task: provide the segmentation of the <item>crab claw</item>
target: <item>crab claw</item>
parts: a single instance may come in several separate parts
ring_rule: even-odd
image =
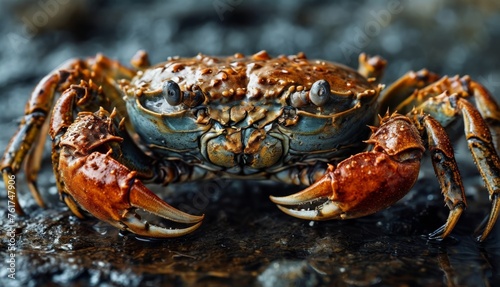
[[[130,205],[136,208],[138,208],[165,219],[179,223],[195,224],[189,227],[181,229],[169,229],[150,224],[147,222],[142,222],[136,212],[132,210],[128,210],[122,215],[121,224],[122,224],[133,233],[150,237],[175,237],[187,234],[195,230],[200,226],[204,216],[199,216],[191,215],[176,209],[165,202],[144,186],[139,180],[135,179],[129,195]]]
[[[300,192],[284,197],[278,197],[270,196],[270,199],[277,204],[278,208],[287,214],[299,218],[309,220],[325,220],[335,218],[341,215],[342,212],[337,204],[333,202],[330,198],[332,194],[332,176],[334,167],[330,165],[326,174],[322,178],[312,185]]]
[[[281,210],[290,215],[307,220],[321,220],[354,218],[372,214],[391,205],[403,197],[411,188],[417,179],[423,150],[418,132],[407,119],[398,115],[385,118],[383,124],[372,136],[368,142],[375,144],[373,150],[357,154],[340,162],[337,166],[329,165],[322,177],[312,185],[300,192],[286,197],[271,197],[271,199]]]
[[[113,115],[101,108],[97,113],[80,112],[74,121],[65,119],[52,119],[50,134],[58,144],[59,149],[54,149],[53,158],[56,176],[61,197],[76,216],[83,217],[81,210],[85,210],[93,216],[114,226],[141,236],[163,238],[180,236],[191,232],[199,227],[204,216],[197,216],[188,214],[174,208],[166,203],[147,188],[138,177],[138,172],[131,170],[125,165],[124,154],[119,145],[125,140],[116,134],[113,122]],[[157,217],[179,223],[191,225],[185,228],[167,228],[141,220],[141,216],[135,212],[139,209],[148,212]],[[62,114],[72,114],[71,106],[62,101],[61,106]]]
[[[410,190],[418,176],[419,162],[412,160],[402,162],[394,159],[384,153],[373,151],[358,154],[347,159],[338,164],[336,168],[330,164],[324,176],[315,183],[299,193],[284,197],[271,197],[272,201],[277,204],[280,209],[289,215],[303,219],[312,220],[346,219],[360,217],[374,213],[391,205],[400,199]]]
[[[62,151],[60,163],[61,177],[64,181],[64,190],[63,194],[71,198],[70,202],[88,212],[97,218],[107,222],[119,228],[142,236],[163,238],[180,236],[191,232],[199,227],[204,216],[197,216],[188,214],[174,208],[166,203],[152,192],[136,177],[137,173],[130,170],[107,154],[94,152],[87,156],[75,157],[74,153]],[[186,228],[174,229],[167,228],[152,224],[146,221],[142,221],[140,216],[136,213],[136,209],[141,209],[154,215],[174,222],[194,225]],[[75,206],[69,206],[74,211]]]

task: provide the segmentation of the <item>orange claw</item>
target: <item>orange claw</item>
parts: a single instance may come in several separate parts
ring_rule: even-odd
[[[87,112],[82,112],[61,138],[60,145],[61,149],[58,160],[58,175],[63,187],[62,193],[66,203],[76,215],[82,215],[77,209],[82,208],[97,218],[107,222],[121,229],[130,231],[136,234],[149,237],[171,237],[180,236],[192,232],[201,225],[202,216],[196,216],[185,213],[170,206],[148,189],[137,177],[137,172],[129,169],[111,156],[114,147],[123,139],[110,133],[111,118],[104,116],[104,118],[95,114]],[[144,210],[162,218],[176,222],[195,225],[181,229],[172,229],[166,228],[141,221],[140,216],[134,211],[138,208]],[[106,112],[101,110],[97,114]]]
[[[373,150],[355,155],[339,163],[336,167],[329,165],[325,175],[315,183],[299,193],[284,197],[271,197],[272,201],[283,211],[288,214],[299,218],[311,220],[345,219],[359,217],[374,213],[389,206],[404,196],[411,188],[418,177],[421,158],[424,150],[419,133],[408,118],[400,115],[395,115],[384,118],[380,127],[372,136],[368,142],[374,144]]]
[[[151,237],[171,237],[180,236],[193,231],[200,226],[203,216],[190,215],[174,208],[166,203],[145,187],[140,180],[136,179],[136,171],[131,171],[107,154],[94,152],[86,156],[79,157],[65,149],[61,154],[60,167],[60,174],[65,183],[65,193],[69,195],[79,207],[87,211],[97,218],[107,222],[119,228],[141,235]],[[139,221],[140,217],[134,212],[137,207],[160,217],[176,222],[190,224],[197,223],[190,227],[182,229],[169,229]]]

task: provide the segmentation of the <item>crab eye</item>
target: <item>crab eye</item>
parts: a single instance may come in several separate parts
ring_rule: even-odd
[[[177,83],[171,80],[168,81],[164,83],[162,91],[163,91],[163,96],[167,102],[169,104],[172,106],[176,106],[180,104],[182,102],[183,98],[182,94],[179,87]]]
[[[310,100],[314,105],[318,106],[322,106],[326,103],[330,96],[330,86],[328,82],[324,80],[317,80],[312,86],[310,90],[309,95]]]

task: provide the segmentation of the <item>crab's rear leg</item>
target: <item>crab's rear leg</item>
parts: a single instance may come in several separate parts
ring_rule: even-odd
[[[406,113],[410,112],[415,100],[419,103],[428,98],[426,97],[431,95],[427,94],[425,99],[422,99],[422,94],[416,96],[415,91],[422,89],[439,80],[440,76],[425,69],[416,72],[412,71],[408,72],[382,91],[382,94],[380,100],[380,111],[393,110],[397,111],[401,113]]]
[[[464,87],[467,91],[473,95],[477,109],[478,109],[490,130],[493,138],[493,142],[497,150],[500,149],[500,108],[497,102],[493,99],[492,95],[488,92],[484,86],[477,82],[472,80],[468,76],[463,78],[464,83]]]
[[[36,150],[31,157],[34,161],[40,160],[39,150],[43,144],[42,136],[40,132],[52,107],[53,100],[56,89],[62,85],[66,80],[69,74],[62,69],[67,68],[71,68],[77,64],[77,61],[72,61],[63,65],[63,68],[46,76],[37,86],[34,90],[29,101],[27,103],[25,109],[25,115],[22,120],[19,128],[10,141],[2,158],[0,166],[3,175],[4,183],[17,174],[25,158],[32,148],[34,143],[38,142]],[[13,189],[8,191],[13,193],[16,211],[19,215],[24,213],[18,201],[17,191],[15,185],[10,185]],[[30,188],[38,204],[43,205],[40,195],[35,185],[29,185],[35,188]],[[36,180],[36,175],[27,177],[32,180]],[[30,170],[36,172],[38,168],[36,166]]]
[[[358,62],[359,62],[357,71],[371,82],[378,83],[381,79],[383,75],[387,63],[385,60],[378,56],[371,57],[364,53],[361,53],[359,57]]]
[[[46,135],[47,135],[49,127],[49,122],[45,121],[41,128],[33,147],[28,154],[26,159],[24,162],[24,169],[27,183],[30,191],[36,202],[40,207],[44,208],[45,204],[41,196],[37,186],[37,180],[39,171],[41,167],[43,152],[44,151]]]
[[[500,108],[488,91],[480,84],[472,80],[468,76],[460,77],[456,76],[452,78],[443,77],[421,88],[422,83],[417,80],[420,78],[408,78],[404,80],[399,80],[386,91],[383,102],[395,104],[394,98],[403,101],[395,108],[401,111],[407,111],[415,107],[425,113],[429,114],[436,119],[445,127],[462,116],[463,119],[466,138],[475,163],[479,170],[489,192],[492,203],[492,209],[485,223],[483,234],[477,239],[484,240],[491,231],[500,213],[500,204],[498,198],[500,194],[500,160],[495,148],[500,146]],[[476,105],[471,104],[468,100],[472,100]],[[402,96],[407,98],[402,100]]]
[[[440,184],[441,190],[443,194],[445,203],[450,211],[448,218],[445,224],[429,235],[429,239],[442,239],[449,235],[458,221],[460,216],[466,207],[466,201],[464,189],[458,167],[454,157],[454,152],[446,131],[440,123],[435,119],[427,114],[413,110],[409,115],[420,132],[423,138],[427,138],[427,148],[429,151],[436,176]]]
[[[460,98],[470,99],[474,102],[476,107],[487,124],[492,134],[494,143],[497,148],[500,147],[500,107],[489,92],[479,83],[472,80],[469,76],[459,77],[457,76],[450,78],[446,76],[441,77],[424,69],[417,72],[409,72],[387,88],[383,92],[381,100],[381,111],[389,110],[395,110],[402,113],[407,113],[424,102],[445,92],[452,94],[457,94]],[[445,115],[433,113],[433,116],[440,121],[442,125],[446,126],[456,118]]]
[[[449,121],[453,120],[461,115],[463,118],[465,136],[475,164],[477,167],[488,191],[492,205],[488,220],[485,222],[483,234],[477,238],[479,241],[483,241],[491,231],[499,216],[500,212],[500,159],[496,151],[490,131],[486,122],[476,108],[466,100],[456,94],[450,95],[446,92],[441,95],[425,102],[417,108],[423,111],[432,114],[444,121]]]

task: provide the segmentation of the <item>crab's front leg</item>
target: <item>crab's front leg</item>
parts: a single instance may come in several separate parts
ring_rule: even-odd
[[[50,129],[50,134],[55,144],[53,148],[53,160],[62,198],[76,215],[82,217],[81,208],[97,218],[107,222],[119,228],[140,235],[150,237],[169,237],[180,236],[191,232],[200,226],[203,216],[189,215],[170,206],[144,186],[139,178],[152,177],[151,172],[146,171],[147,167],[152,168],[151,159],[147,164],[143,159],[147,158],[131,141],[125,132],[121,131],[114,120],[116,112],[110,114],[102,108],[95,113],[87,112],[80,112],[74,121],[72,115],[78,100],[80,105],[88,95],[95,91],[90,86],[73,86],[65,91],[54,107],[57,114],[52,117]],[[144,222],[134,210],[141,209],[162,218],[180,223],[191,224],[191,226],[183,229],[170,229]],[[133,166],[134,170],[130,169],[127,165]],[[138,158],[133,156],[139,154]]]
[[[440,181],[442,189],[451,212],[446,224],[436,232],[435,237],[444,237],[450,233],[457,221],[465,206],[462,184],[453,155],[453,150],[443,129],[437,122],[430,117],[422,115],[416,115],[412,118],[396,114],[384,117],[379,128],[374,128],[373,134],[367,142],[374,145],[372,150],[354,155],[334,166],[330,165],[323,176],[313,184],[301,192],[285,197],[271,197],[278,207],[286,213],[299,218],[313,220],[345,219],[360,217],[374,213],[389,206],[399,200],[411,189],[418,177],[421,159],[424,151],[424,146],[421,140],[421,132],[417,128],[420,124],[428,135],[429,147],[433,155],[433,161],[436,172],[441,174]]]

